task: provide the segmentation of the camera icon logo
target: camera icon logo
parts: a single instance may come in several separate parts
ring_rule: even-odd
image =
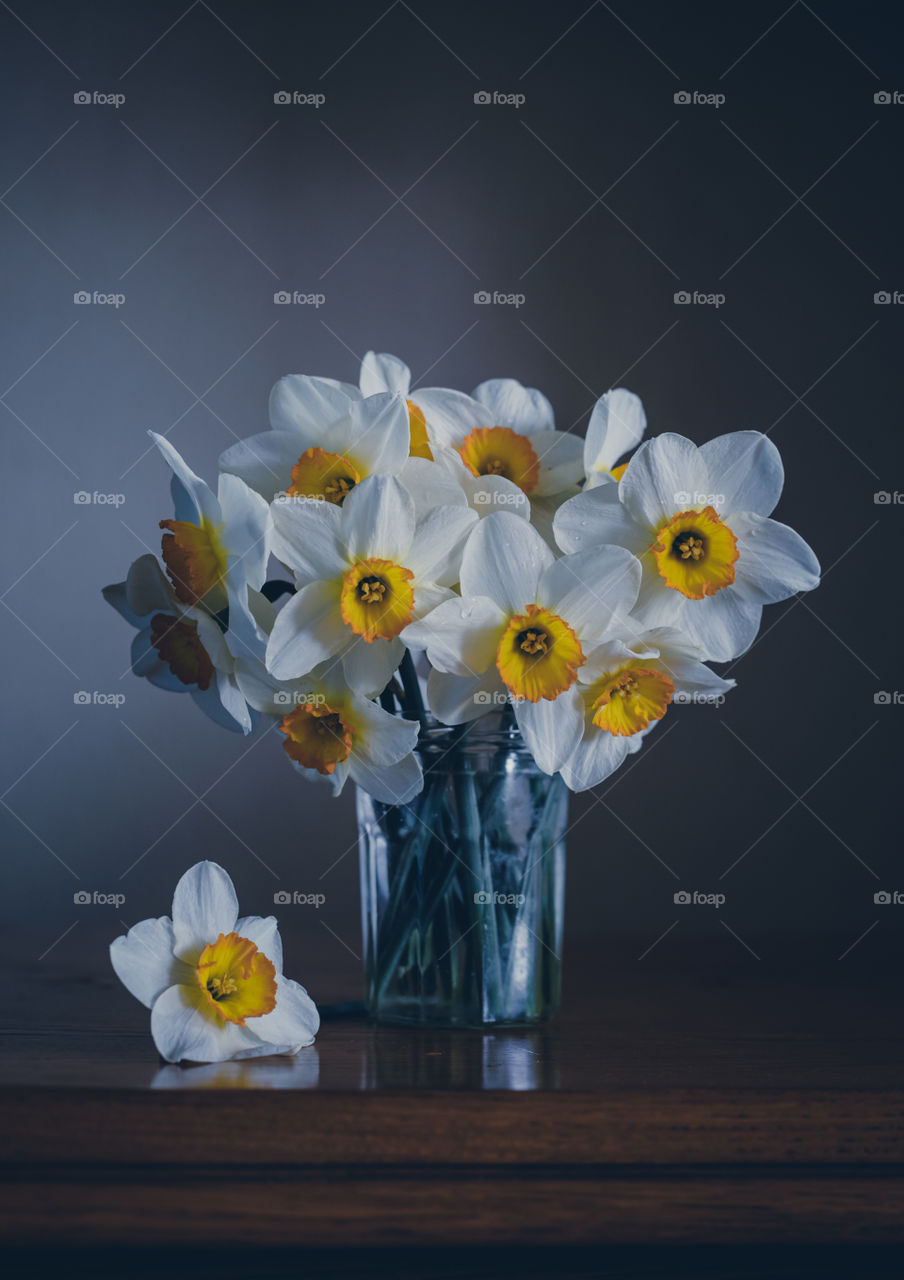
[[[880,105],[886,105],[892,103],[892,94],[888,91],[876,91],[873,98],[875,104]]]
[[[275,705],[284,706],[290,705],[293,701],[291,693],[286,690],[279,690],[274,694],[273,701]]]
[[[889,505],[892,501],[892,494],[888,491],[878,491],[874,493],[873,500],[875,505]]]
[[[82,290],[75,293],[73,297],[73,300],[76,305],[86,305],[91,303],[92,299],[91,295],[89,292]]]
[[[273,98],[274,104],[279,105],[291,104],[292,98],[290,93],[286,91],[278,91],[274,93]]]
[[[674,903],[680,905],[688,905],[691,901],[691,895],[689,891],[683,890],[675,892],[673,896]]]
[[[892,300],[891,293],[888,291],[883,290],[874,293],[874,304],[885,305],[890,304]]]
[[[682,290],[675,293],[673,298],[674,304],[687,305],[691,303],[691,294],[687,291]]]
[[[273,296],[273,300],[275,304],[284,305],[290,304],[292,300],[291,294],[287,291],[281,290],[275,292]]]
[[[285,905],[291,903],[291,894],[287,891],[276,891],[273,896],[274,905]]]
[[[91,494],[86,491],[75,491],[73,497],[74,505],[86,505],[91,503]]]
[[[91,903],[91,894],[86,891],[76,891],[73,896],[74,905],[83,905]]]
[[[486,891],[479,891],[474,893],[473,898],[475,904],[480,905],[485,905],[492,904],[494,899],[493,893]]]
[[[488,91],[482,90],[474,93],[473,100],[476,105],[486,105],[492,102],[491,94]]]
[[[886,891],[878,891],[873,895],[874,904],[879,905],[889,905],[892,901],[892,897],[890,892]]]
[[[878,691],[874,693],[874,704],[879,705],[889,705],[892,701],[892,695],[886,691]]]
[[[91,694],[86,690],[75,692],[73,700],[75,705],[87,705],[91,703]]]
[[[92,100],[90,92],[84,91],[76,91],[73,96],[73,100],[76,105],[90,104]]]
[[[491,294],[487,291],[483,290],[475,293],[474,296],[474,303],[480,305],[486,305],[492,302]]]
[[[692,101],[691,92],[682,90],[674,93],[673,100],[675,104],[684,105],[688,104]]]

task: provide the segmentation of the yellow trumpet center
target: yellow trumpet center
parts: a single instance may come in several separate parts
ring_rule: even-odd
[[[424,413],[412,400],[407,400],[410,431],[410,456],[433,460]]]
[[[391,639],[400,633],[412,619],[414,606],[413,572],[391,561],[375,558],[359,561],[344,574],[340,598],[341,615],[346,624],[369,644],[379,638]]]
[[[583,661],[583,653],[576,635],[568,623],[545,608],[529,604],[524,613],[511,618],[497,648],[497,667],[503,681],[514,696],[534,703],[542,699],[552,700],[571,686]]]
[[[528,438],[507,427],[495,426],[487,428],[474,428],[458,448],[459,455],[474,476],[500,475],[518,485],[524,492],[529,493],[536,487],[539,477],[539,459]]]
[[[590,709],[592,723],[598,728],[619,736],[631,736],[649,727],[651,722],[662,718],[671,702],[675,685],[666,675],[652,668],[625,666],[613,673],[608,673],[592,687]]]
[[[204,518],[199,526],[190,522],[167,519],[159,522],[159,527],[168,531],[162,537],[162,556],[176,596],[183,603],[192,605],[203,601],[214,613],[226,603],[223,581],[227,568],[226,552],[220,540],[220,529]]]
[[[220,934],[215,942],[207,944],[201,954],[195,972],[198,983],[206,998],[206,1006],[210,1014],[219,1020],[244,1026],[246,1018],[262,1016],[275,1009],[277,985],[275,966],[251,941],[233,932],[226,935]]]
[[[312,447],[303,453],[293,467],[291,472],[292,482],[287,492],[291,496],[301,496],[324,500],[340,506],[350,491],[362,479],[359,471],[345,455],[328,452],[319,447]]]
[[[292,760],[306,768],[314,769],[322,775],[331,775],[338,764],[347,760],[352,748],[354,736],[352,729],[341,713],[325,703],[304,702],[284,717],[277,728],[287,737],[282,746]]]
[[[196,685],[202,692],[208,689],[215,669],[208,654],[201,643],[195,622],[160,613],[151,618],[151,644],[157,651],[162,661],[166,662],[173,674],[185,685]]]
[[[689,599],[701,600],[732,584],[735,579],[735,564],[738,558],[737,539],[731,530],[720,518],[712,506],[706,506],[701,511],[692,510],[681,512],[660,528],[651,548],[659,572],[667,586],[680,592]]]

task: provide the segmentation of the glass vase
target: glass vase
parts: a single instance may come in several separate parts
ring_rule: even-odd
[[[491,715],[474,724],[454,728],[434,727],[423,730],[418,750],[426,773],[423,792],[406,806],[390,806],[377,801],[359,787],[357,797],[366,994],[370,1014],[382,1021],[454,1026],[533,1023],[554,1015],[560,1001],[567,805],[568,790],[560,778],[539,771],[512,721]]]

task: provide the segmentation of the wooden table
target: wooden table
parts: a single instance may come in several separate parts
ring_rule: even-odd
[[[566,994],[562,1016],[549,1026],[486,1032],[381,1028],[326,1006],[321,1035],[295,1058],[188,1068],[161,1065],[149,1040],[146,1012],[112,979],[99,946],[25,967],[4,1032],[0,1082],[0,1238],[26,1248],[234,1246],[516,1248],[527,1274],[547,1245],[604,1246],[620,1258],[627,1247],[691,1245],[771,1247],[773,1275],[791,1246],[840,1245],[904,1242],[904,1091],[899,958],[873,949],[839,962],[834,940],[815,941],[802,958],[786,943],[758,962],[728,938],[661,946],[640,962],[644,941],[573,942],[565,956]],[[328,999],[357,996],[348,974],[309,985]],[[555,1271],[579,1257],[558,1249]]]

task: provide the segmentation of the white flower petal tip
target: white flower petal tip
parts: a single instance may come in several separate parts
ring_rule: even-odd
[[[173,918],[145,919],[110,945],[112,968],[129,991],[151,1010],[151,1035],[159,1053],[166,1062],[216,1063],[275,1054],[292,1055],[313,1042],[320,1025],[318,1009],[303,987],[283,975],[282,944],[274,917],[238,917],[238,904],[231,878],[220,865],[206,860],[190,868],[177,883],[173,901]]]

